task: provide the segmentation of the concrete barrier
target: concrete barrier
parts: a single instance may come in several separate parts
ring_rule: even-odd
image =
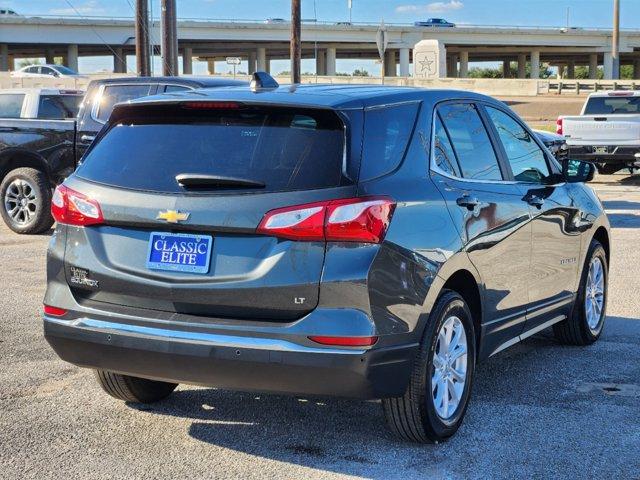
[[[517,96],[534,96],[543,94],[556,94],[563,91],[568,92],[585,94],[593,91],[617,89],[634,90],[640,87],[640,82],[629,80],[555,80],[506,79],[468,78],[439,78],[429,79],[410,77],[385,77],[384,85],[403,86],[412,86],[424,88],[440,88],[472,91],[489,95],[506,97]],[[12,77],[6,72],[0,72],[0,89],[13,88],[46,87],[84,90],[89,82],[93,79],[131,76],[126,74],[95,74],[87,75],[83,78],[28,78]],[[339,76],[302,76],[302,83],[343,84],[357,84],[380,85],[383,80],[379,77]],[[291,81],[289,76],[275,76],[276,80],[281,84],[287,84]],[[246,75],[236,75],[237,79],[249,81],[250,77]],[[220,77],[230,78],[230,75],[216,75]]]

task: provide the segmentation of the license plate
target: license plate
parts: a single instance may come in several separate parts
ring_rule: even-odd
[[[187,234],[171,234],[160,232],[152,232],[149,239],[147,262],[147,268],[155,270],[175,271],[204,274],[209,271],[212,244],[213,240],[212,236]]]
[[[608,153],[608,147],[606,146],[595,146],[594,149],[595,153],[604,154]]]

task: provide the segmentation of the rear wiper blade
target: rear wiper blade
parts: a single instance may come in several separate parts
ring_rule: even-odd
[[[264,188],[265,184],[261,182],[247,179],[215,175],[183,173],[176,175],[175,179],[180,186],[187,188],[231,188],[235,187],[252,188]]]

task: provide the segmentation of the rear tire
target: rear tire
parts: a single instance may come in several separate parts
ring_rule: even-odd
[[[584,346],[594,343],[601,335],[606,315],[607,288],[608,282],[608,268],[605,250],[597,240],[592,239],[582,271],[579,289],[571,314],[567,319],[553,326],[554,335],[559,342],[564,344]],[[601,291],[602,305],[597,317],[589,315],[588,303],[593,304],[588,297],[597,297],[596,293],[599,289],[590,283],[590,268],[596,262],[601,266],[602,284]]]
[[[176,388],[177,384],[140,378],[102,370],[95,370],[96,379],[104,391],[114,398],[128,402],[147,403],[153,403],[163,399],[170,395]]]
[[[12,170],[4,178],[0,184],[0,213],[4,221],[11,230],[20,234],[36,234],[48,231],[55,222],[50,212],[52,192],[51,187],[46,175],[41,171],[31,168],[24,167]]]
[[[383,399],[382,404],[385,417],[390,430],[404,440],[423,443],[445,440],[453,435],[461,424],[466,411],[471,390],[475,365],[475,336],[473,320],[469,309],[464,300],[457,292],[445,290],[438,299],[429,318],[418,353],[416,357],[408,388],[402,397]],[[439,367],[443,365],[442,359],[455,358],[461,343],[460,327],[464,330],[466,354],[464,382],[459,381],[459,374],[453,375],[453,370]],[[456,327],[445,342],[446,333],[450,329],[444,328],[454,318],[453,325]],[[453,368],[457,373],[463,370],[462,363],[454,363]],[[458,400],[456,405],[449,389],[457,390]],[[446,408],[443,401],[438,401],[438,396],[442,393],[447,396]],[[444,391],[438,387],[440,381],[446,385]],[[456,345],[452,348],[443,347],[443,343],[447,345]],[[449,352],[443,357],[443,351]],[[442,414],[451,410],[450,414]]]
[[[622,169],[626,167],[625,166],[624,164],[596,164],[596,168],[599,174],[608,175],[609,175],[613,174]]]

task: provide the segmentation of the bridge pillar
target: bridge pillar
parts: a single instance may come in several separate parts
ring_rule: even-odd
[[[510,61],[506,60],[504,60],[503,63],[503,78],[510,78],[511,76],[510,65]]]
[[[248,55],[248,74],[251,75],[255,73],[256,69],[257,53],[253,51],[250,51]]]
[[[391,77],[395,77],[397,75],[396,52],[395,50],[387,50],[384,57],[385,65],[385,76]]]
[[[77,72],[78,70],[78,44],[72,44],[67,46],[66,66],[73,70]]]
[[[0,71],[9,71],[9,54],[8,45],[6,44],[0,44]]]
[[[257,61],[257,70],[260,71],[267,71],[268,67],[267,68],[266,49],[265,47],[258,47],[256,51]]]
[[[575,61],[573,60],[569,60],[567,64],[567,74],[566,78],[569,79],[574,79],[575,77]]]
[[[539,79],[540,73],[540,51],[535,50],[531,52],[531,69],[530,78],[533,79]]]
[[[517,76],[520,80],[526,78],[526,63],[527,59],[526,54],[519,54],[518,57],[518,67]]]
[[[596,53],[591,53],[589,56],[589,79],[597,79],[598,58],[598,54]]]
[[[316,74],[320,76],[322,76],[326,75],[326,52],[323,50],[318,50],[316,56]]]
[[[335,47],[329,47],[326,51],[326,76],[336,76],[336,56],[337,56]]]
[[[462,78],[467,78],[468,76],[468,66],[469,56],[468,51],[462,51],[460,52],[459,63],[459,77]]]
[[[613,58],[610,52],[605,52],[604,55],[603,67],[604,71],[604,79],[613,79]]]
[[[636,79],[640,79],[640,60],[634,60],[633,63],[633,78]]]
[[[53,64],[55,63],[54,58],[54,50],[51,48],[46,48],[45,53],[45,63],[49,64]]]
[[[215,73],[215,58],[211,57],[210,57],[206,59],[207,61],[207,73],[210,75],[214,75]]]
[[[114,67],[113,69],[114,73],[126,73],[127,68],[126,67],[126,56],[122,47],[114,47],[114,53],[113,57]]]
[[[193,73],[193,47],[184,47],[183,52],[182,58],[183,64],[183,74],[188,75]]]
[[[400,72],[400,76],[404,77],[408,77],[410,73],[409,71],[410,61],[410,48],[402,48],[399,50]]]

